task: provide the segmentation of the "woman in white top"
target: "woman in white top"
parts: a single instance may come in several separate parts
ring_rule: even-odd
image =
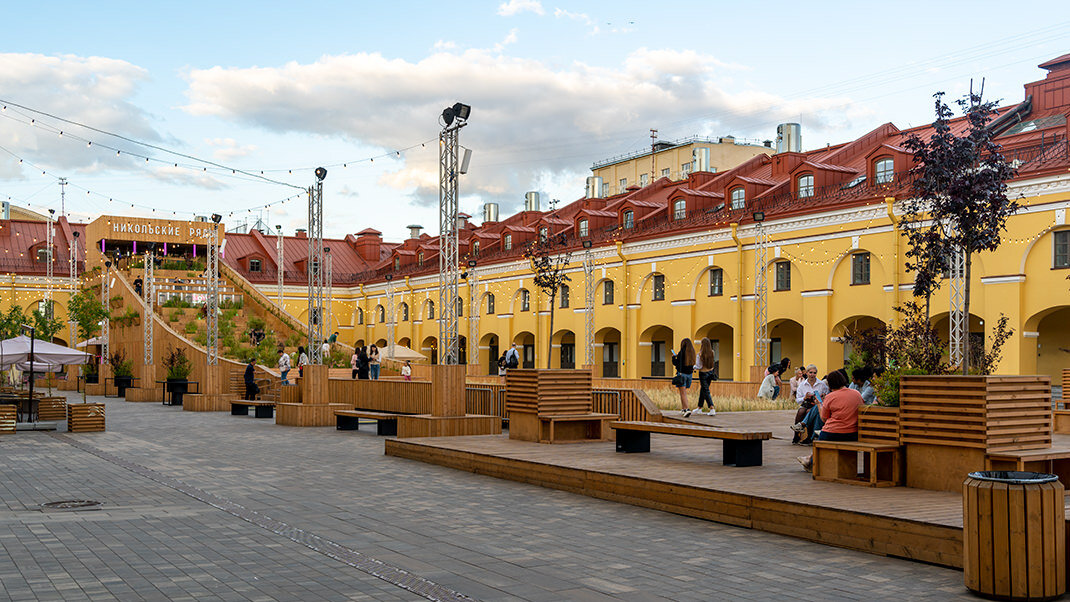
[[[758,393],[759,397],[771,400],[775,397],[778,379],[780,372],[784,369],[778,364],[769,367],[769,372],[764,378],[760,386]]]
[[[303,346],[298,346],[298,352],[299,356],[298,363],[299,376],[303,378],[303,367],[309,362],[308,357]]]

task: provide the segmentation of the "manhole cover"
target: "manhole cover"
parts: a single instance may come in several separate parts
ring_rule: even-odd
[[[100,509],[103,503],[98,501],[84,500],[68,500],[64,501],[49,502],[41,505],[42,511],[75,511]]]

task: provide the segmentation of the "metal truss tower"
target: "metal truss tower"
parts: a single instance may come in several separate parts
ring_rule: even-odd
[[[154,276],[154,260],[152,252],[146,252],[144,256],[143,287],[143,327],[144,365],[152,365],[154,361],[153,320],[155,295]]]
[[[283,306],[284,268],[285,264],[284,253],[284,238],[281,225],[276,227],[277,233],[277,302],[281,310]]]
[[[961,368],[965,359],[965,345],[968,334],[969,318],[965,311],[966,273],[966,254],[960,247],[953,251],[949,260],[950,299],[949,318],[950,325],[949,340],[949,363],[952,368]]]
[[[386,274],[387,316],[387,346],[392,348],[395,344],[396,309],[394,301],[394,292],[392,278],[392,274]]]
[[[458,337],[459,283],[457,215],[458,217],[459,130],[467,124],[465,120],[457,120],[445,126],[440,133],[440,160],[439,164],[440,186],[439,215],[439,316],[439,364],[454,365],[459,363]],[[470,307],[469,313],[475,309]]]
[[[333,327],[332,307],[333,287],[333,262],[331,253],[329,248],[324,248],[324,255],[325,289],[325,318],[324,322],[325,326],[324,334],[329,337]],[[328,359],[324,358],[325,362]]]
[[[218,346],[219,325],[218,321],[219,307],[219,226],[216,222],[212,227],[211,238],[208,245],[208,276],[206,305],[207,337],[206,351],[207,355],[207,365],[214,366],[218,364],[219,355]]]
[[[105,268],[102,273],[101,290],[101,301],[104,312],[104,317],[101,324],[101,334],[102,362],[107,362],[109,357],[110,348],[110,267],[112,262],[109,260],[105,260]]]
[[[44,314],[50,321],[54,314],[53,303],[54,252],[54,226],[53,217],[55,210],[49,208],[49,216],[46,225],[46,278],[45,309]]]
[[[594,340],[594,331],[595,327],[594,318],[595,290],[593,253],[588,245],[590,241],[585,241],[585,247],[583,264],[585,283],[585,304],[584,319],[585,327],[584,331],[585,339],[585,365],[593,369],[595,361]]]
[[[769,345],[767,315],[767,258],[769,239],[761,221],[756,223],[755,238],[755,278],[754,353],[754,365],[759,366],[767,365],[769,358]]]
[[[74,232],[74,238],[71,239],[69,245],[69,279],[70,295],[72,296],[76,293],[77,287],[77,247],[78,233]],[[74,345],[76,334],[77,320],[68,319],[69,331],[69,339]]]
[[[323,231],[323,180],[326,176],[326,169],[320,167],[316,169],[317,183],[308,189],[309,198],[308,211],[308,292],[308,335],[307,351],[310,363],[316,365],[323,364],[322,345],[325,338],[323,334],[325,275],[324,264]]]

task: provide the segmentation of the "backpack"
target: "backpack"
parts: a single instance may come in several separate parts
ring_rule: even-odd
[[[517,354],[511,353],[508,357],[506,364],[506,368],[517,368],[519,364]]]

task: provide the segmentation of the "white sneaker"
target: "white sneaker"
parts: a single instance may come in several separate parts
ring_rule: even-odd
[[[690,417],[692,414],[692,410],[688,409],[689,410],[683,410],[682,413],[683,417]]]
[[[798,432],[804,432],[806,427],[804,423],[803,422],[799,422],[799,423],[794,424],[790,427],[793,431]]]
[[[707,415],[710,416],[716,415],[716,411],[714,408],[710,407],[708,412]]]

